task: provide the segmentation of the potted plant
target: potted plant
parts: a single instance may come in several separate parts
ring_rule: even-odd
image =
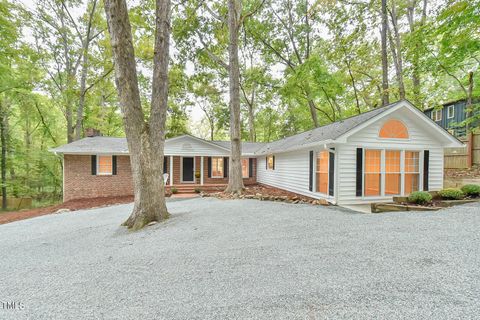
[[[201,175],[200,171],[196,171],[195,173],[196,183],[199,184],[200,184],[200,179]]]

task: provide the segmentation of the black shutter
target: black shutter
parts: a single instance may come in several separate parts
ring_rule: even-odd
[[[268,156],[266,156],[265,158],[266,166],[265,164],[265,169],[268,170]]]
[[[272,159],[273,157],[273,163],[272,170],[275,170],[275,157],[273,154]]]
[[[313,175],[314,165],[314,151],[310,151],[309,154],[309,191],[313,191],[313,179],[314,173]]]
[[[118,156],[114,155],[112,157],[112,175],[116,175],[117,173],[117,157]]]
[[[207,160],[208,177],[209,178],[211,178],[212,174],[212,158],[210,157],[208,157]]]
[[[356,195],[357,197],[362,196],[362,192],[363,186],[362,182],[363,174],[363,149],[361,148],[357,148],[356,155]]]
[[[428,191],[429,189],[429,150],[424,150],[424,155],[423,174],[423,189],[424,191]]]
[[[228,177],[228,173],[229,167],[228,168],[229,162],[229,158],[227,157],[222,158],[224,159],[224,178],[227,178]]]
[[[253,158],[249,158],[249,176],[250,178],[253,177],[253,169],[254,171],[253,164],[253,160],[254,160]]]
[[[330,196],[334,196],[334,178],[335,158],[335,154],[331,152],[329,152],[329,194]]]
[[[96,175],[97,173],[97,157],[96,155],[92,155],[91,158],[91,173],[92,175]]]
[[[168,168],[168,159],[165,155],[164,157],[163,164],[163,173],[165,174],[169,171],[167,170]]]

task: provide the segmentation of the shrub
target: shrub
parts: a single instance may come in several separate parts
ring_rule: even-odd
[[[178,192],[177,188],[173,187],[171,189],[171,193],[174,194],[178,193]]]
[[[469,196],[476,197],[480,195],[480,185],[471,184],[467,184],[462,187],[461,190],[463,193]]]
[[[464,194],[460,189],[452,188],[447,188],[442,190],[441,191],[440,189],[439,194],[442,198],[442,199],[453,200],[459,200],[463,198],[464,198]]]
[[[195,194],[196,193],[200,193],[201,191],[201,189],[197,187],[194,189]]]
[[[409,195],[408,200],[410,202],[418,204],[425,204],[431,202],[432,198],[432,195],[429,193],[425,191],[417,191],[413,192]]]

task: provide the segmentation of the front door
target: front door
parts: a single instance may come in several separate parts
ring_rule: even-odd
[[[182,164],[182,182],[194,182],[194,158],[192,157],[183,157]]]

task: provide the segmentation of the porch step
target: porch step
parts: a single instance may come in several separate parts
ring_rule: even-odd
[[[201,190],[210,190],[208,191],[216,190],[220,191],[224,189],[226,185],[178,185],[174,185],[173,188],[177,188],[177,194],[195,193],[195,191],[197,188]],[[167,185],[165,190],[171,190],[172,186]]]

